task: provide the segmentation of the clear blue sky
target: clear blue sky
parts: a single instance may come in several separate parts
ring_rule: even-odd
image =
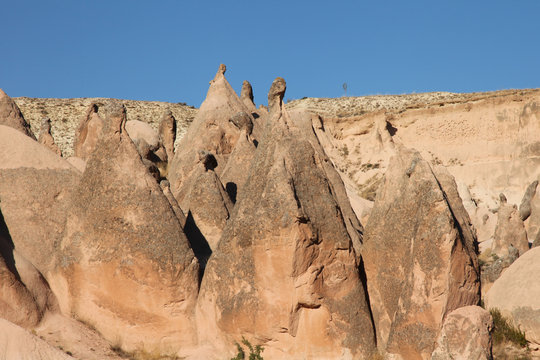
[[[266,103],[266,94],[273,78],[283,76],[288,84],[286,98],[317,97],[337,97],[343,95],[342,83],[347,82],[349,95],[386,94],[433,91],[463,92],[540,87],[540,0],[408,1],[251,1],[109,0],[13,0],[2,2],[0,19],[0,85],[10,96],[49,97],[110,97],[126,99],[184,102],[197,106],[204,100],[208,84],[222,61],[228,66],[227,77],[237,92],[245,78],[253,83],[256,103]]]

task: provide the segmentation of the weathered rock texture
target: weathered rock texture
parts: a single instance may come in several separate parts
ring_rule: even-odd
[[[486,308],[496,308],[500,310],[503,316],[507,317],[513,321],[514,326],[519,327],[524,332],[527,339],[535,344],[536,346],[540,344],[540,288],[537,275],[540,271],[540,263],[538,259],[540,255],[540,248],[533,248],[517,259],[500,277],[493,285],[484,297]]]
[[[0,88],[0,125],[5,125],[14,128],[33,139],[36,140],[34,135],[30,128],[30,126],[25,120],[19,108],[13,100]]]
[[[65,201],[72,188],[77,184],[81,176],[79,172],[66,161],[37,142],[9,127],[0,125],[0,206],[6,224],[15,247],[22,256],[29,261],[47,278],[47,274],[53,267],[64,232],[67,215]]]
[[[493,321],[489,312],[478,306],[465,306],[457,309],[448,314],[444,322],[441,332],[437,341],[437,346],[431,358],[433,360],[455,360],[459,359],[476,360],[492,360],[492,343],[490,333],[493,327]]]
[[[492,253],[493,253],[500,257],[508,255],[509,249],[508,251],[509,246],[512,246],[518,250],[520,256],[526,252],[529,248],[526,231],[522,220],[516,206],[505,203],[501,203],[498,213],[498,218],[493,240],[492,249]]]
[[[82,117],[76,130],[73,150],[74,156],[87,160],[94,150],[104,127],[103,119],[98,114],[98,105],[93,103],[88,108],[84,117]]]
[[[174,144],[175,144],[177,132],[176,120],[174,117],[172,112],[169,110],[165,112],[159,125],[159,137],[161,142],[165,148],[167,155],[168,161],[171,162],[174,156],[175,150]]]
[[[103,134],[89,160],[81,181],[70,196],[69,217],[66,227],[66,236],[61,245],[62,253],[52,285],[59,298],[62,311],[94,326],[105,338],[127,350],[137,350],[156,351],[162,354],[175,353],[180,348],[185,349],[194,343],[196,334],[191,318],[198,290],[199,267],[181,227],[180,222],[158,184],[145,167],[125,129],[126,116],[125,107],[111,104],[105,110],[107,116]]]
[[[230,155],[233,151],[241,133],[241,129],[229,120],[240,112],[247,114],[249,120],[254,121],[249,111],[224,77],[225,66],[221,65],[215,77],[211,82],[207,95],[195,119],[185,135],[179,143],[175,157],[170,167],[168,177],[171,184],[171,190],[182,207],[184,197],[189,191],[187,181],[199,160],[198,151],[206,151],[212,153],[215,157],[217,164],[214,170],[219,177],[225,168]],[[190,209],[182,208],[186,214]]]
[[[531,202],[534,197],[536,193],[536,190],[538,186],[538,180],[535,180],[528,186],[523,197],[519,208],[520,216],[523,221],[527,220],[531,213]]]
[[[62,155],[60,150],[56,144],[52,136],[51,131],[51,120],[48,118],[44,118],[42,121],[38,142],[42,144],[58,155],[60,156]]]
[[[265,347],[264,356],[270,358],[361,358],[369,356],[375,347],[373,326],[360,272],[361,266],[339,205],[323,164],[330,160],[317,151],[283,108],[282,100],[286,83],[278,77],[269,92],[270,118],[266,132],[260,143],[247,181],[221,239],[206,268],[197,307],[198,332],[203,343],[230,354],[234,349],[234,341],[240,341],[242,336]]]
[[[455,183],[449,175],[441,174],[439,181],[426,161],[415,151],[403,149],[392,158],[383,183],[379,191],[366,228],[362,253],[367,277],[368,291],[372,307],[379,349],[395,357],[406,359],[426,359],[430,357],[445,316],[459,307],[478,304],[480,300],[480,273],[474,245],[474,234],[470,229],[468,216],[461,203]]]

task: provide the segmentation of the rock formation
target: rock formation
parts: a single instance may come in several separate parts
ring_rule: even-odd
[[[516,206],[515,205],[511,205],[501,200],[501,205],[498,211],[498,218],[493,240],[491,252],[500,257],[505,257],[508,253],[508,247],[512,246],[518,250],[521,257],[529,248],[526,231],[523,222]]]
[[[234,212],[225,229],[217,250],[212,254],[203,279],[197,309],[198,331],[202,344],[213,346],[220,352],[232,353],[234,346],[244,336],[253,343],[265,345],[265,356],[272,358],[365,358],[374,351],[374,332],[361,274],[361,264],[353,246],[337,199],[334,194],[323,163],[329,160],[318,152],[298,129],[283,107],[282,100],[286,83],[279,77],[273,83],[269,93],[270,119],[264,136],[259,145],[247,180],[235,206]]]
[[[199,155],[200,162],[196,166],[191,174],[190,178],[186,180],[186,187],[189,191],[180,203],[180,207],[186,211],[186,224],[184,229],[187,236],[195,253],[198,257],[202,265],[205,265],[208,258],[213,250],[217,249],[219,240],[232,211],[233,205],[219,178],[214,171],[215,165],[215,159],[213,155],[202,150]]]
[[[254,103],[254,97],[252,87],[248,80],[244,80],[242,86],[241,92],[241,96],[240,97],[242,101],[250,111],[254,112],[256,111],[256,107]]]
[[[531,214],[531,202],[535,195],[538,184],[538,180],[535,180],[528,186],[520,204],[519,209],[520,216],[523,221],[526,221],[527,219]]]
[[[19,108],[11,98],[0,88],[0,125],[8,126],[14,128],[33,139],[36,140],[34,135],[30,128],[30,126],[25,120]]]
[[[430,358],[445,316],[459,307],[478,304],[480,300],[480,272],[475,251],[474,234],[470,227],[468,216],[461,203],[455,183],[449,175],[442,174],[439,179],[425,160],[415,151],[402,149],[391,160],[365,229],[364,244],[362,252],[367,278],[368,291],[373,313],[379,349],[388,354],[406,359],[413,358]]]
[[[66,161],[37,142],[9,127],[0,125],[0,207],[6,224],[15,247],[22,256],[33,264],[46,278],[54,263],[64,232],[67,215],[65,201],[72,188],[77,184],[80,178],[80,173]]]
[[[61,310],[93,326],[108,340],[116,343],[125,350],[135,350],[156,351],[162,354],[171,354],[194,344],[196,336],[191,317],[198,290],[199,266],[183,232],[178,218],[158,184],[142,162],[133,143],[125,129],[126,117],[125,108],[112,102],[104,109],[107,117],[103,133],[89,159],[84,174],[69,198],[69,216],[66,226],[66,234],[60,246],[61,253],[51,286],[59,298]]]
[[[171,162],[174,156],[175,150],[175,144],[177,132],[176,124],[176,120],[173,115],[170,110],[165,112],[159,125],[159,138],[164,147],[166,151],[168,161]]]
[[[510,318],[514,326],[519,327],[521,331],[525,333],[527,340],[533,342],[535,346],[540,345],[540,287],[537,279],[537,275],[540,271],[540,262],[537,260],[540,255],[540,248],[533,248],[520,257],[503,273],[486,294],[484,298],[487,309],[495,308],[500,310],[502,315]]]
[[[103,128],[103,120],[98,114],[98,104],[92,103],[88,108],[84,117],[82,117],[76,130],[74,144],[74,156],[87,160],[95,148]]]
[[[215,171],[219,176],[225,168],[229,157],[233,150],[240,136],[242,130],[229,120],[238,113],[243,112],[253,121],[250,111],[239,98],[225,78],[225,66],[221,65],[214,79],[210,82],[210,86],[205,100],[202,104],[196,117],[186,134],[178,144],[177,151],[169,169],[168,178],[171,184],[171,190],[181,206],[184,198],[189,191],[186,187],[186,182],[199,161],[197,153],[200,149],[214,154],[217,164]],[[187,213],[187,209],[183,208],[183,212]]]
[[[61,157],[62,153],[54,141],[51,132],[51,121],[49,118],[45,118],[42,120],[41,127],[38,142],[42,144]]]
[[[466,306],[457,309],[448,314],[445,319],[442,329],[437,341],[437,346],[431,357],[432,360],[448,360],[457,359],[480,360],[492,360],[492,343],[490,333],[493,327],[493,321],[489,312],[478,306]]]

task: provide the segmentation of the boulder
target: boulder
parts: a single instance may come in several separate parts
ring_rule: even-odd
[[[60,350],[50,345],[46,342],[22,328],[4,319],[0,319],[0,360],[10,360],[14,359],[21,360],[72,360],[72,357]]]
[[[164,147],[166,152],[168,161],[171,162],[174,156],[175,150],[175,144],[177,132],[176,120],[170,110],[165,112],[161,120],[159,127],[159,138],[161,143]]]
[[[457,359],[478,360],[492,360],[492,343],[490,333],[493,327],[493,321],[489,312],[478,306],[466,306],[457,309],[448,314],[445,320],[437,341],[437,346],[431,357],[432,360],[453,360]]]
[[[361,261],[352,244],[338,200],[333,191],[325,165],[330,160],[312,146],[301,126],[296,125],[283,106],[284,80],[278,77],[269,92],[269,102],[272,106],[266,132],[257,149],[244,189],[239,195],[233,214],[224,231],[217,249],[209,260],[203,279],[197,306],[197,322],[201,346],[213,346],[222,357],[235,351],[234,343],[245,337],[254,345],[264,345],[264,358],[323,358],[327,359],[366,358],[375,350],[374,331],[361,272]]]
[[[529,248],[526,230],[522,219],[516,206],[501,201],[501,205],[498,211],[498,217],[493,240],[491,251],[499,257],[503,257],[507,255],[509,246],[512,246],[518,250],[520,256],[524,254]]]
[[[540,248],[533,248],[518,258],[495,282],[490,289],[485,295],[484,300],[486,308],[490,309],[494,308],[499,309],[502,315],[512,320],[514,326],[519,327],[525,334],[528,341],[533,342],[536,346],[540,345],[540,284],[537,279],[537,275],[540,271],[540,263],[538,260],[540,256]]]
[[[99,109],[97,103],[92,103],[88,108],[84,117],[82,117],[76,130],[74,141],[74,156],[87,160],[95,148],[102,131],[104,123],[102,118],[98,114]]]
[[[411,358],[428,359],[433,351],[445,316],[459,307],[478,304],[480,300],[480,271],[475,250],[475,235],[470,226],[470,221],[458,194],[456,185],[452,177],[441,169],[437,169],[435,173],[427,162],[416,151],[401,148],[391,160],[382,184],[377,193],[376,200],[365,229],[362,256],[364,260],[368,288],[377,336],[379,349],[390,356],[407,359]]]
[[[58,155],[63,156],[60,150],[54,141],[51,132],[51,121],[49,118],[45,118],[42,120],[41,127],[38,142],[45,146]]]
[[[23,116],[19,108],[13,100],[0,88],[0,125],[8,126],[17,130],[21,132],[34,140],[36,140],[35,136],[31,130],[30,125],[26,121]]]
[[[73,316],[93,326],[107,339],[127,351],[141,350],[169,355],[188,348],[196,342],[196,332],[191,319],[198,291],[199,277],[199,266],[182,228],[179,220],[159,185],[146,168],[125,128],[126,118],[126,108],[113,102],[105,107],[106,119],[103,133],[87,163],[86,169],[79,183],[70,195],[68,209],[70,215],[67,222],[65,236],[60,246],[61,252],[51,286],[58,296],[62,312]]]

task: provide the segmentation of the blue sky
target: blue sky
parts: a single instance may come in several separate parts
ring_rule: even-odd
[[[3,3],[0,24],[0,85],[10,96],[49,97],[110,97],[126,99],[184,102],[197,106],[204,100],[209,82],[221,62],[226,63],[229,82],[238,92],[245,78],[253,84],[256,103],[266,103],[266,94],[273,78],[283,76],[289,85],[285,98],[318,97],[337,97],[343,95],[342,83],[348,83],[348,95],[387,94],[433,91],[463,92],[540,87],[540,0],[508,1],[338,1],[215,1],[55,0],[39,1],[17,0]]]

